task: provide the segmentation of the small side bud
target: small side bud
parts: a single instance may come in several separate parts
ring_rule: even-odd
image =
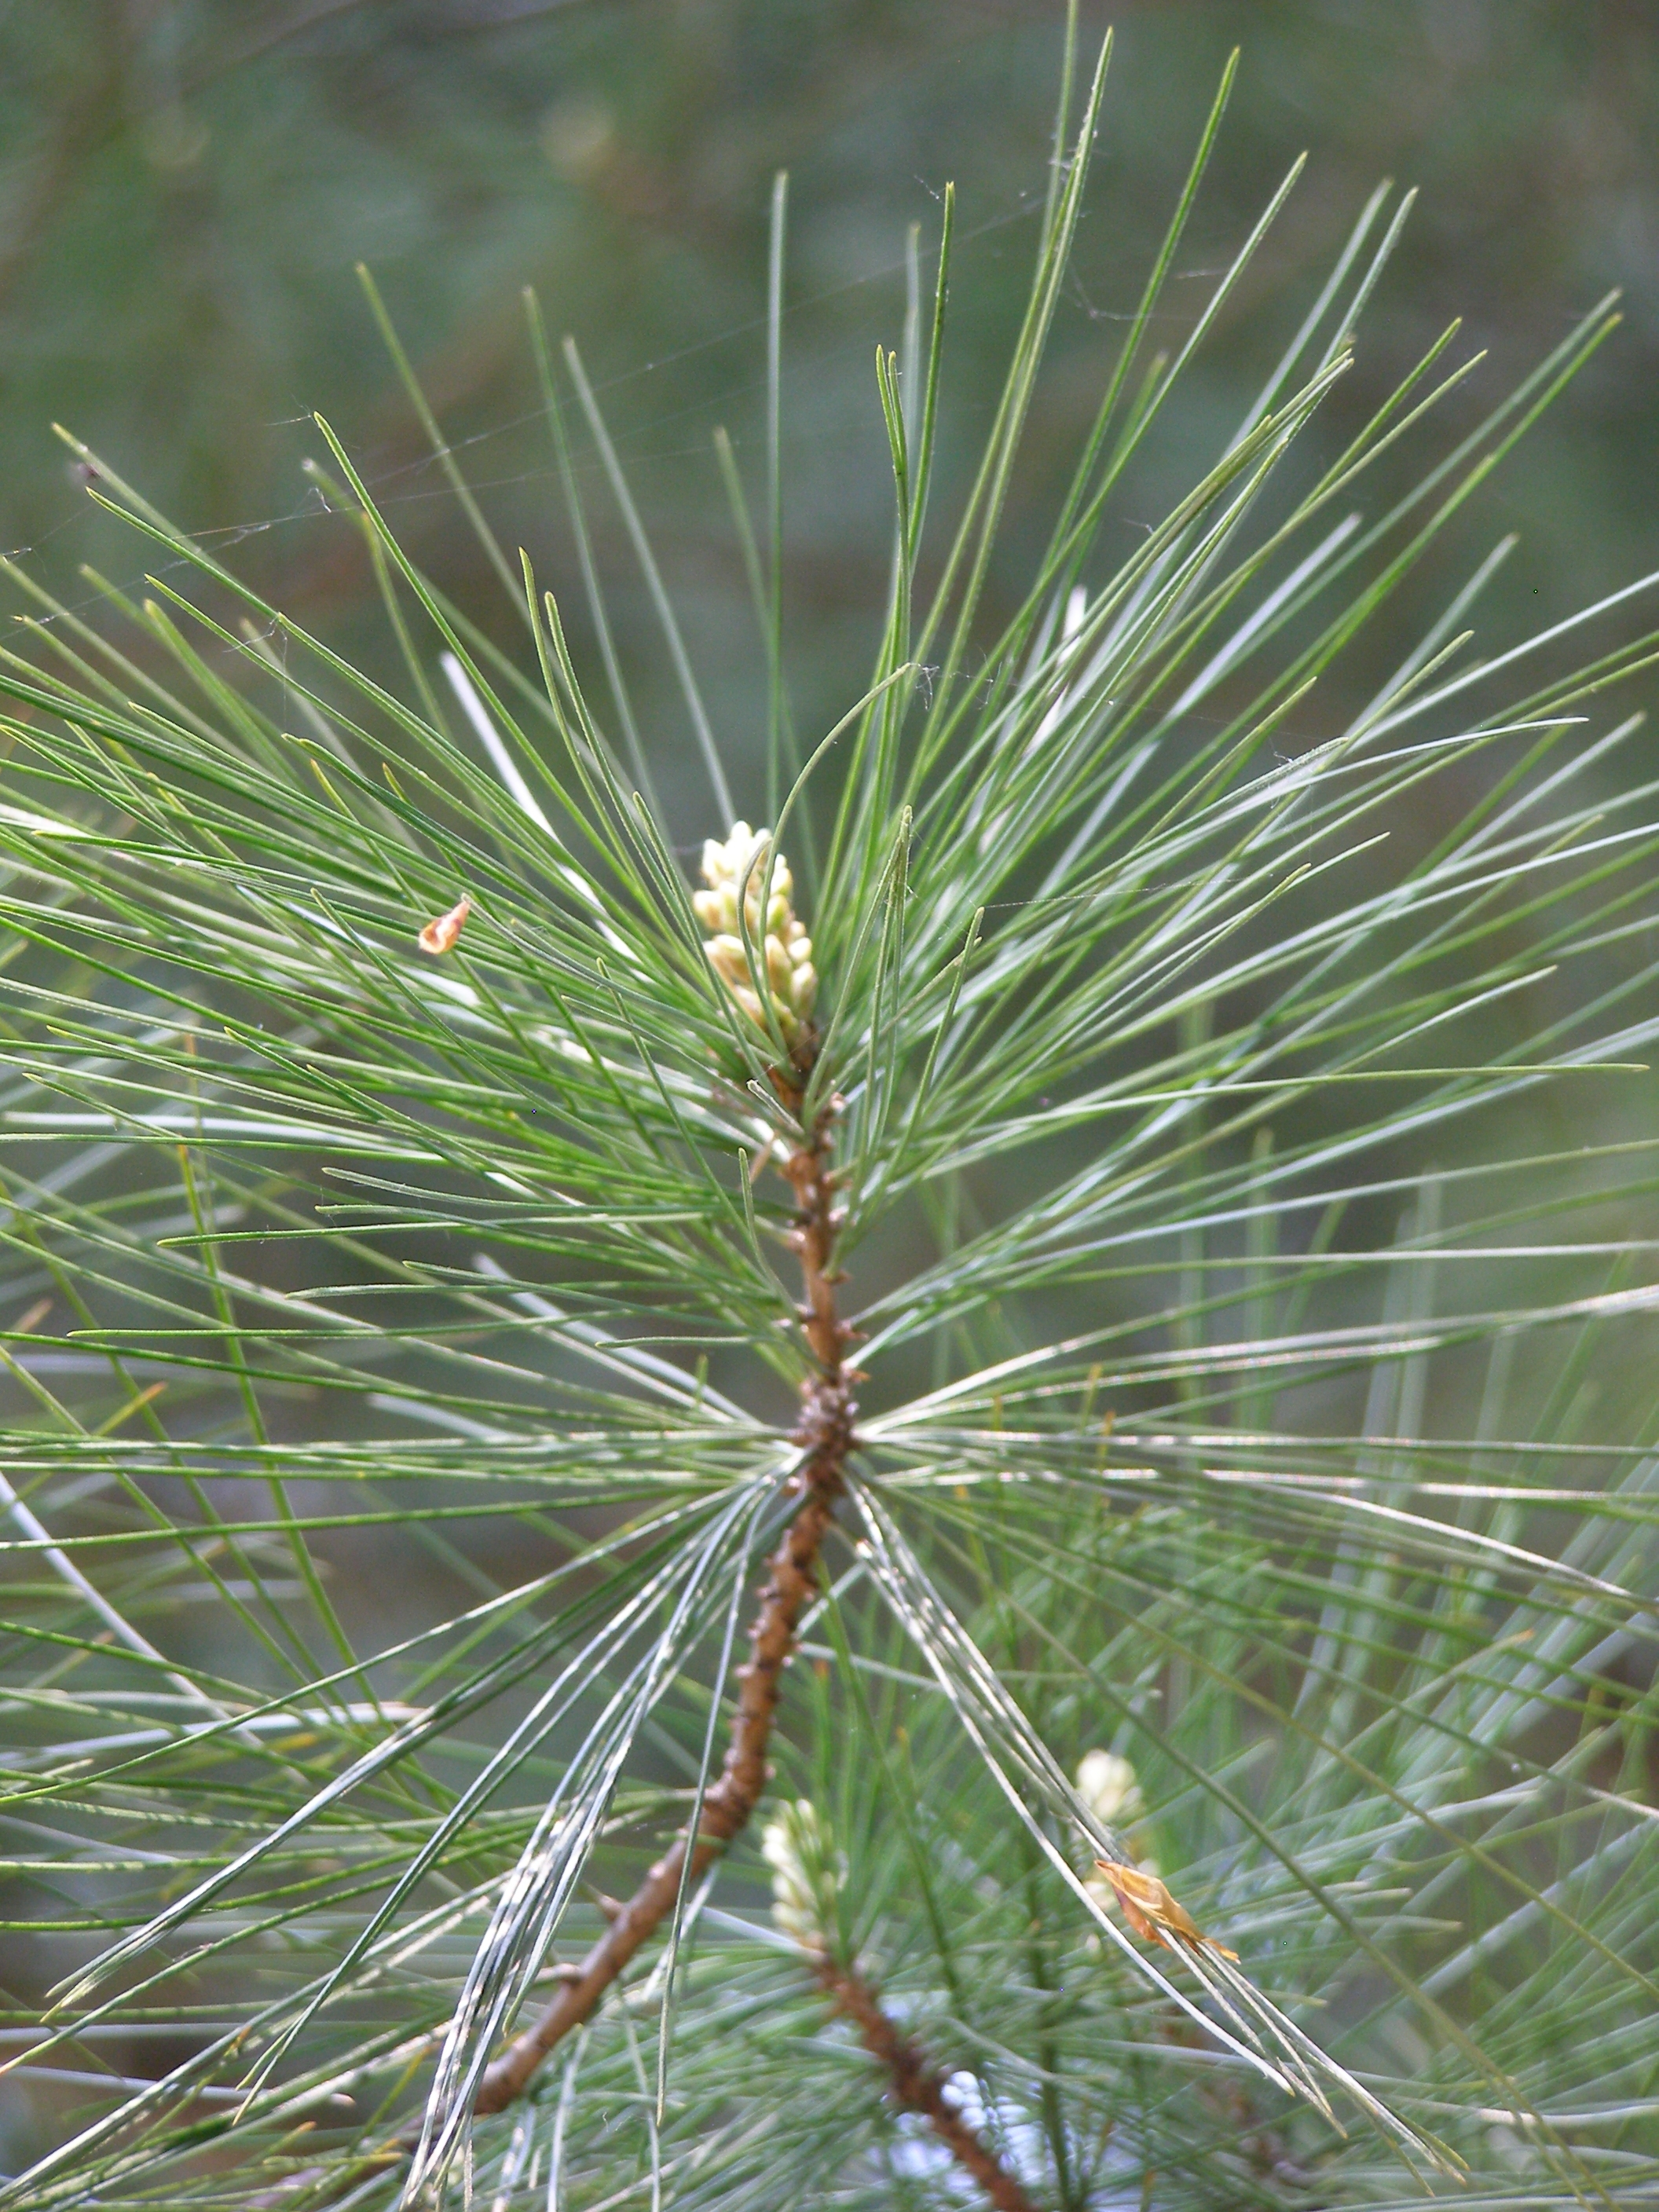
[[[1120,1755],[1098,1747],[1085,1753],[1079,1763],[1076,1778],[1077,1793],[1104,1827],[1133,1826],[1145,1819],[1146,1808],[1143,1796],[1132,1763]]]
[[[465,894],[451,909],[427,923],[419,933],[417,942],[422,951],[434,957],[441,956],[452,949],[458,939],[471,909],[472,901]]]
[[[836,1900],[847,1879],[845,1862],[835,1850],[831,1831],[810,1799],[783,1803],[762,1831],[762,1854],[773,1870],[773,1916],[775,1925],[804,1948],[818,1954],[828,1950],[836,1915]]]

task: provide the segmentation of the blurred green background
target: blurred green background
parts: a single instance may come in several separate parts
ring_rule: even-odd
[[[899,337],[906,226],[933,236],[947,177],[962,194],[941,478],[946,492],[982,434],[1029,270],[1060,46],[1060,0],[21,0],[0,10],[0,542],[55,590],[85,598],[79,564],[136,581],[144,551],[91,509],[48,425],[59,420],[301,619],[369,653],[372,584],[354,537],[321,512],[300,470],[325,412],[422,561],[506,639],[513,619],[434,467],[365,308],[353,264],[372,264],[414,361],[509,545],[528,545],[545,580],[573,599],[577,580],[524,349],[520,288],[535,284],[553,330],[580,340],[740,764],[755,741],[762,683],[740,562],[709,439],[726,422],[758,488],[766,204],[775,167],[793,177],[786,386],[787,590],[800,726],[845,707],[872,641],[885,579],[888,484],[871,367],[873,343]],[[1241,42],[1244,61],[1216,165],[1185,246],[1160,335],[1175,339],[1293,155],[1310,152],[1304,181],[1102,550],[1111,557],[1224,434],[1374,182],[1389,173],[1423,194],[1330,430],[1359,417],[1454,313],[1492,357],[1457,404],[1466,422],[1608,286],[1626,288],[1627,325],[1502,475],[1468,548],[1471,561],[1505,528],[1525,533],[1504,588],[1528,616],[1554,613],[1655,563],[1659,332],[1659,9],[1638,0],[1196,0],[1103,9],[1088,4],[1085,33],[1117,23],[1118,51],[1085,232],[1011,512],[1003,575],[1011,587],[1094,404],[1109,349],[1169,210],[1227,50]],[[596,481],[595,521],[645,723],[687,842],[709,828],[689,742],[633,592],[627,545]]]

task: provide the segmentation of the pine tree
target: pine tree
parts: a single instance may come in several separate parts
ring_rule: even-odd
[[[1402,591],[1530,422],[1613,328],[1604,302],[1483,419],[1369,513],[1376,465],[1424,448],[1471,367],[1449,329],[1334,459],[1308,458],[1407,210],[1376,193],[1248,415],[1127,562],[1106,557],[1101,526],[1291,187],[1278,191],[1171,357],[1152,349],[1156,317],[1221,118],[1230,71],[1018,609],[989,635],[987,579],[1090,174],[1110,43],[1085,84],[1068,60],[1029,304],[975,479],[946,533],[929,523],[952,225],[876,379],[896,492],[890,588],[872,676],[834,727],[798,745],[785,672],[778,424],[786,196],[774,198],[765,526],[722,445],[768,671],[767,788],[737,791],[579,352],[528,331],[587,593],[596,681],[530,565],[500,543],[403,363],[443,468],[523,624],[507,652],[409,561],[339,439],[315,480],[371,557],[408,680],[390,689],[282,613],[82,447],[89,492],[155,549],[149,598],[106,594],[137,641],[40,592],[25,650],[4,654],[4,1120],[9,1925],[55,1994],[42,2030],[20,2002],[13,2043],[60,2126],[0,2206],[619,2205],[1381,2206],[1455,2187],[1465,2204],[1645,2203],[1659,2191],[1650,1742],[1656,1494],[1649,1412],[1626,1376],[1654,1295],[1641,1279],[1650,1145],[1585,1136],[1651,1036],[1649,789],[1614,781],[1638,717],[1604,725],[1601,694],[1651,659],[1651,635],[1565,668],[1557,647],[1612,606],[1479,653],[1466,623],[1504,546],[1408,635]],[[656,802],[587,532],[567,418],[586,426],[635,544],[708,787],[703,820],[671,823]],[[476,1601],[369,1640],[331,1591],[330,1548],[349,1541],[465,1577]],[[1357,637],[1393,638],[1394,673],[1360,708],[1319,720]]]

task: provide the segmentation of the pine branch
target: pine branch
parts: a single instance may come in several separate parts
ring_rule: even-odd
[[[648,780],[569,468],[581,562],[639,802],[586,700],[556,599],[525,594],[542,686],[397,545],[345,450],[330,441],[384,586],[411,702],[316,639],[73,443],[95,498],[161,550],[135,659],[18,567],[33,657],[0,651],[0,1368],[21,1425],[8,1458],[3,1874],[40,1891],[14,1934],[96,1940],[29,2049],[30,2070],[100,2037],[189,2029],[190,2049],[155,2081],[111,2075],[111,2105],[1,2181],[13,2212],[105,2203],[433,2203],[459,2162],[469,2200],[617,2202],[641,2183],[688,2211],[818,2204],[865,2170],[875,2101],[857,2033],[985,2200],[1118,2195],[1140,2172],[1170,2208],[1400,2201],[1395,2153],[1419,2169],[1467,2161],[1493,2206],[1634,2200],[1659,2176],[1652,1892],[1658,1836],[1626,1657],[1645,1632],[1654,1588],[1655,1418],[1624,1334],[1655,1310],[1652,1159],[1607,1139],[1521,1156],[1513,1141],[1546,1079],[1565,1115],[1658,1037],[1649,930],[1658,785],[1607,782],[1639,718],[1589,732],[1568,708],[1650,665],[1658,631],[1516,690],[1509,672],[1659,577],[1447,673],[1501,546],[1420,635],[1380,641],[1395,675],[1319,710],[1323,740],[1289,720],[1611,323],[1605,302],[1385,513],[1336,520],[1329,506],[1460,382],[1439,338],[1330,466],[1280,468],[1317,421],[1401,216],[1365,264],[1379,195],[1266,386],[1195,483],[1115,562],[1106,502],[1263,234],[1258,223],[1172,362],[1141,356],[1204,155],[1189,178],[1048,545],[981,684],[948,679],[982,644],[951,614],[945,679],[925,715],[906,707],[941,328],[882,355],[897,512],[890,599],[866,696],[812,745],[771,827],[707,840],[696,891]],[[1056,170],[1024,324],[947,565],[982,569],[1079,214],[1093,96]],[[538,2016],[532,1978],[618,1826],[635,1832],[664,1788],[630,1772],[644,1735],[694,1778],[693,1809],[661,1814],[665,1854]],[[698,1878],[754,1820],[775,1762],[834,1808],[844,1859],[810,1795],[768,1823],[776,1923],[806,1954],[781,1987],[776,1948],[714,1914],[682,1963],[675,1940]],[[858,1968],[858,1929],[929,1932],[1020,2180],[912,2033],[896,1970],[884,1990]],[[309,1541],[367,1544],[386,1533],[484,1595],[349,1647]],[[830,1522],[857,1510],[867,1542],[776,1735],[781,1673],[824,1580]],[[690,633],[669,605],[592,393],[579,384],[696,723]],[[453,1535],[510,1519],[548,1565],[504,1588]],[[839,1262],[865,1234],[887,1276],[854,1330],[838,1304]],[[436,460],[499,576],[502,549],[424,400]],[[724,1364],[799,1392],[791,1444]],[[182,1609],[210,1594],[228,1609],[204,1671]],[[354,2118],[301,2142],[296,2116],[370,2090]],[[792,1200],[758,1208],[736,1162],[771,1166]],[[517,1685],[538,1686],[483,1743],[470,1723]],[[399,2111],[414,2069],[439,2053],[423,2122]],[[654,2096],[637,2013],[663,1991]],[[1389,862],[1401,823],[1437,822],[1432,848]],[[773,1547],[763,1594],[749,1595],[757,1511]],[[789,1286],[765,1240],[787,1228],[802,1273]],[[814,934],[791,902],[792,821]],[[878,1419],[851,1396],[884,1355]]]
[[[693,1881],[747,1825],[769,1778],[768,1753],[783,1668],[790,1654],[798,1622],[814,1593],[817,1558],[834,1513],[856,1411],[844,1354],[854,1332],[838,1316],[834,1260],[838,1220],[830,1133],[840,1101],[831,1098],[781,1166],[799,1201],[792,1243],[799,1256],[804,1290],[799,1323],[816,1364],[801,1385],[801,1417],[793,1437],[808,1455],[793,1479],[803,1499],[771,1565],[750,1636],[750,1659],[738,1672],[739,1692],[722,1772],[705,1797],[694,1841],[683,1832],[541,2013],[489,2065],[474,2102],[477,2114],[499,2112],[524,2092],[549,2052],[589,2015],[684,1892],[688,1850]],[[781,1103],[798,1119],[817,1054],[817,1035],[810,1024],[802,1030],[789,1067],[771,1071]]]
[[[1032,2212],[1024,2190],[969,2125],[946,2090],[948,2076],[930,2067],[917,2044],[900,2029],[884,2008],[878,1987],[859,1968],[842,1934],[837,1899],[848,1880],[847,1860],[836,1847],[830,1826],[811,1798],[781,1803],[763,1832],[762,1852],[773,1870],[773,1919],[779,1930],[795,1942],[835,2009],[856,2027],[866,2048],[889,2075],[887,2094],[896,2105],[925,2117],[959,2165],[976,2180],[1000,2212]]]
[[[853,1966],[842,1965],[821,1949],[809,1954],[819,1982],[834,2006],[857,2027],[866,2048],[889,2074],[889,2093],[895,2103],[925,2118],[958,2164],[977,2181],[998,2212],[1036,2212],[1025,2190],[965,2121],[959,2108],[946,2094],[946,2075],[930,2067],[915,2041],[902,2033],[884,2010],[875,1987]]]

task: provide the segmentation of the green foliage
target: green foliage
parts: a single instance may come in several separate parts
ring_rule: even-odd
[[[1069,79],[1025,319],[959,512],[930,502],[949,264],[916,257],[903,347],[877,356],[896,493],[890,592],[868,686],[798,744],[781,664],[775,487],[781,276],[768,344],[775,434],[757,533],[730,456],[769,679],[767,793],[728,790],[681,628],[574,346],[560,367],[529,312],[557,471],[589,581],[601,685],[575,665],[561,611],[443,464],[514,599],[521,644],[507,652],[411,564],[341,441],[315,480],[380,578],[407,678],[394,692],[308,632],[152,508],[94,455],[89,496],[126,518],[156,561],[120,630],[36,597],[31,649],[0,666],[12,706],[1,795],[13,1933],[58,1982],[48,2030],[25,2051],[80,2100],[0,2204],[392,2205],[409,2173],[401,2130],[428,2104],[430,2155],[410,2185],[511,2205],[958,2201],[763,1910],[758,1835],[685,1899],[665,1943],[501,2117],[469,2126],[490,2053],[561,1946],[597,1926],[592,1888],[623,1889],[686,1818],[717,1759],[757,1565],[791,1512],[797,1328],[789,1196],[775,1169],[799,1131],[766,1077],[784,1041],[716,979],[674,829],[650,796],[567,440],[590,433],[637,550],[720,836],[779,795],[823,1036],[803,1119],[835,1115],[848,1311],[862,1330],[859,1450],[775,1747],[780,1794],[821,1806],[844,1855],[841,1941],[889,1996],[1038,2200],[1057,2205],[1384,2204],[1472,2169],[1465,2203],[1644,2202],[1659,2183],[1651,1790],[1652,1411],[1619,1381],[1652,1300],[1629,1220],[1652,1184],[1648,1147],[1515,1144],[1529,1101],[1586,1121],[1653,1028],[1650,792],[1617,781],[1633,720],[1606,722],[1599,694],[1651,657],[1650,635],[1561,662],[1561,631],[1476,655],[1465,626],[1505,543],[1395,653],[1361,710],[1321,727],[1318,684],[1365,625],[1399,626],[1406,582],[1546,403],[1608,335],[1607,305],[1410,488],[1356,506],[1379,461],[1419,452],[1465,373],[1454,327],[1334,458],[1307,458],[1405,215],[1379,191],[1243,419],[1170,512],[1115,563],[1101,526],[1290,188],[1268,205],[1173,358],[1150,349],[1227,82],[1016,613],[988,638],[978,617],[1084,203],[1107,57]],[[1162,1877],[1221,1951],[1138,1942],[1087,1876],[1109,1838],[1070,1778],[1104,1746],[1133,1762]],[[342,1566],[410,1576],[422,1560],[457,1596],[365,1648]],[[471,902],[441,962],[416,949],[421,926]],[[1586,1439],[1588,1392],[1617,1390],[1615,1441]]]

